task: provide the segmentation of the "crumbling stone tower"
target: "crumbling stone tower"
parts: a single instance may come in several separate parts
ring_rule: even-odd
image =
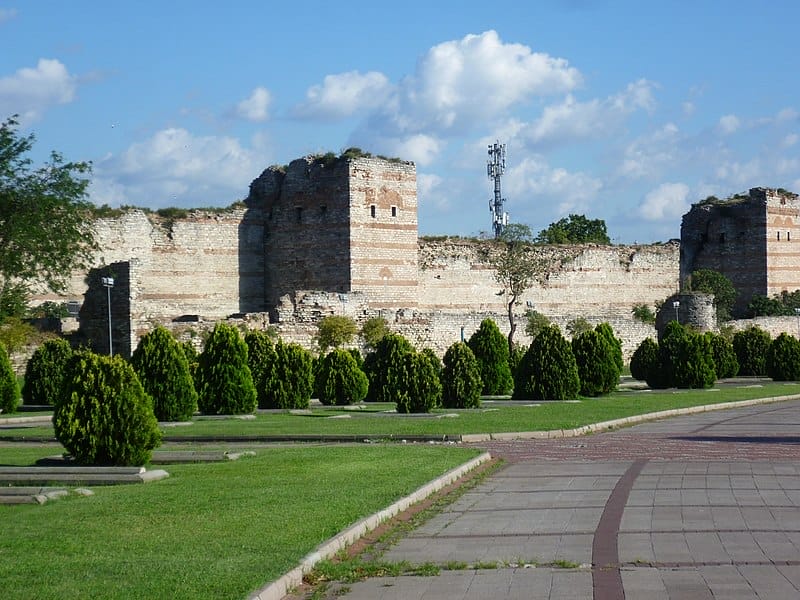
[[[735,196],[725,201],[710,198],[693,205],[690,211],[683,216],[681,230],[680,267],[680,279],[682,283],[694,271],[700,269],[712,269],[727,276],[739,293],[734,311],[741,314],[755,294],[770,296],[785,291],[793,291],[800,288],[800,201],[798,195],[781,189],[751,188],[748,195]]]
[[[265,285],[266,307],[272,313],[287,294],[291,300],[298,291],[311,290],[343,294],[360,292],[374,309],[418,306],[418,232],[415,164],[411,162],[361,156],[337,158],[327,156],[298,158],[285,167],[270,167],[251,183],[247,205],[264,211]]]

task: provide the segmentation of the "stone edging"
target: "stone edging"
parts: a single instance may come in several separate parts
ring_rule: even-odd
[[[575,437],[604,431],[616,428],[669,417],[742,407],[781,402],[800,399],[800,394],[793,395],[754,399],[732,402],[703,405],[673,409],[631,416],[613,420],[591,424],[572,429],[562,430],[515,432],[490,433],[486,434],[461,434],[461,442],[470,443],[498,440],[533,439],[546,439]]]
[[[279,600],[301,584],[304,574],[309,573],[318,562],[332,556],[384,522],[409,507],[448,485],[491,458],[490,454],[487,452],[452,470],[384,509],[359,521],[322,544],[301,560],[300,565],[252,594],[248,600]]]

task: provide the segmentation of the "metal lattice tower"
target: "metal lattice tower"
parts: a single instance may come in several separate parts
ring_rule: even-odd
[[[504,172],[505,166],[506,145],[496,142],[488,147],[489,158],[487,166],[487,171],[488,177],[494,181],[494,198],[489,203],[490,212],[493,216],[493,228],[496,239],[501,236],[503,229],[508,223],[508,215],[503,209],[505,200],[501,194],[501,176]]]

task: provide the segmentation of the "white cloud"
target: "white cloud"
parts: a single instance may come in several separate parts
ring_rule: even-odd
[[[574,211],[585,212],[602,187],[600,180],[582,172],[571,172],[561,167],[551,167],[540,155],[526,158],[506,171],[507,187],[510,197],[521,200],[529,197],[532,203],[542,206],[557,206],[557,212],[560,216]],[[542,215],[531,213],[537,218]]]
[[[596,99],[586,102],[577,102],[570,93],[560,104],[547,106],[538,120],[532,123],[524,135],[534,145],[597,137],[607,134],[617,128],[626,116],[640,109],[651,111],[655,105],[652,93],[652,84],[644,79],[628,85],[624,91],[602,100]]]
[[[694,114],[696,110],[696,107],[694,103],[690,101],[687,101],[682,104],[682,111],[685,116],[690,116]]]
[[[110,156],[96,163],[90,199],[97,204],[128,204],[140,206],[189,206],[226,205],[246,195],[249,183],[265,165],[260,164],[254,152],[242,147],[237,140],[229,137],[193,136],[184,129],[173,128],[160,131],[147,140],[133,144],[119,156]]]
[[[639,204],[638,211],[639,215],[646,220],[651,221],[672,220],[680,218],[689,208],[688,198],[689,190],[688,186],[682,183],[665,183],[646,194],[644,200]]]
[[[799,138],[798,134],[793,133],[785,136],[782,142],[782,146],[786,148],[792,147],[797,144]]]
[[[40,59],[35,68],[28,67],[22,68],[12,75],[0,78],[0,115],[20,114],[20,122],[24,125],[38,120],[47,109],[54,105],[70,103],[74,98],[77,85],[76,77],[69,74],[66,68],[60,61],[53,59]]]
[[[442,188],[444,180],[441,176],[435,174],[417,173],[417,184],[418,198],[420,205],[432,205],[439,210],[444,210],[448,208],[450,204],[449,200],[442,194]]]
[[[800,113],[792,108],[784,108],[778,112],[775,118],[776,122],[788,122],[798,120],[800,117]]]
[[[730,115],[725,115],[719,119],[718,128],[722,133],[728,135],[736,132],[740,128],[741,124],[739,118],[732,114]]]
[[[760,159],[756,158],[746,162],[734,161],[727,161],[720,164],[714,172],[717,178],[729,184],[730,187],[736,188],[763,185],[762,180],[764,176],[762,165]]]
[[[624,156],[617,172],[620,176],[633,179],[651,177],[658,174],[666,166],[675,162],[676,158],[678,145],[680,141],[680,131],[674,123],[668,123],[649,135],[643,136],[631,142],[625,149]]]
[[[267,120],[269,106],[271,102],[271,96],[268,90],[263,87],[256,87],[252,92],[250,96],[237,104],[236,109],[236,114],[240,117],[247,120],[255,122],[261,122]]]
[[[294,114],[299,117],[308,118],[334,119],[348,117],[364,110],[372,110],[382,106],[388,101],[392,88],[386,76],[379,72],[372,71],[364,74],[354,71],[326,76],[321,85],[314,85],[306,92],[306,102],[295,107]]]
[[[443,145],[441,141],[433,136],[421,134],[416,134],[402,139],[386,141],[383,145],[388,148],[388,154],[392,156],[397,156],[407,160],[411,160],[422,166],[426,166],[432,163],[443,149]]]

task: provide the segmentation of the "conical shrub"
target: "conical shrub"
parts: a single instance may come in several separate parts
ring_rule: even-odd
[[[776,339],[772,341],[766,355],[766,367],[767,375],[776,381],[800,381],[800,341],[784,332],[779,335]]]
[[[198,388],[198,404],[200,411],[206,414],[248,414],[255,410],[257,403],[257,397],[252,375],[248,366],[247,346],[236,328],[224,323],[217,323],[207,341],[205,348],[200,355],[197,372]]]
[[[649,337],[642,341],[634,352],[631,358],[630,367],[632,377],[640,381],[650,381],[653,373],[659,369],[659,349],[656,341]]]
[[[619,371],[615,357],[615,349],[605,335],[596,330],[588,330],[572,339],[571,345],[578,369],[580,384],[580,394],[587,396],[598,396],[607,394],[616,389],[619,382]]]
[[[532,342],[520,364],[514,386],[514,399],[553,400],[571,400],[577,398],[580,387],[580,382],[577,365],[570,344],[563,336],[557,326],[545,326]]]
[[[444,356],[441,380],[442,386],[442,405],[447,408],[478,408],[481,404],[480,398],[482,387],[479,365],[472,351],[466,343],[456,342],[449,347]]]
[[[357,403],[362,401],[366,395],[368,386],[367,377],[359,367],[357,361],[349,351],[344,349],[335,349],[322,359],[315,377],[315,395],[323,405],[348,405]]]
[[[4,415],[15,412],[19,399],[20,392],[18,383],[10,361],[9,355],[4,344],[0,341],[0,414]]]
[[[25,375],[25,385],[22,391],[23,403],[27,405],[55,405],[58,397],[63,391],[67,364],[73,355],[73,351],[68,342],[62,338],[47,340],[37,348],[27,363]]]
[[[275,345],[269,335],[265,331],[253,330],[246,333],[245,342],[248,348],[248,363],[257,393],[257,403],[259,408],[276,408],[268,393],[275,385],[274,381],[278,359]]]
[[[145,390],[152,397],[154,413],[159,421],[189,421],[197,409],[198,397],[184,350],[167,329],[159,326],[142,337],[131,358],[131,363]]]
[[[481,323],[478,330],[471,336],[467,342],[478,363],[483,387],[482,394],[487,395],[501,395],[508,394],[513,386],[513,380],[509,360],[508,342],[493,319],[484,319]]]
[[[265,396],[266,408],[296,409],[307,408],[313,391],[313,370],[311,354],[300,345],[293,343],[286,343],[279,341],[275,346],[275,367],[271,378],[266,383]]]

